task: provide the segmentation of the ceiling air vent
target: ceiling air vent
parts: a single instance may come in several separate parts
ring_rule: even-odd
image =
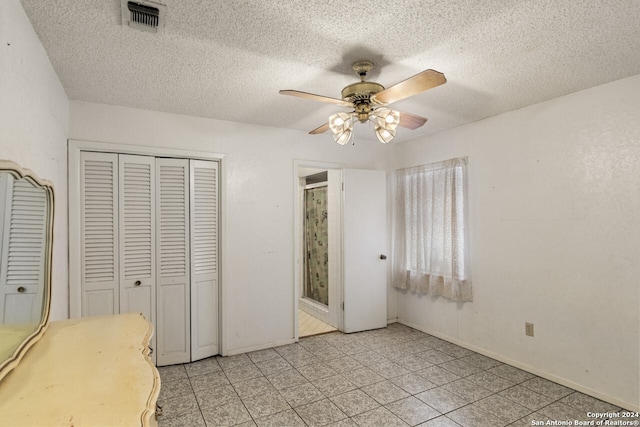
[[[122,0],[121,6],[122,18],[122,22],[123,26],[128,26],[132,28],[150,32],[156,32],[164,26],[164,22],[166,6],[150,1],[134,1]]]

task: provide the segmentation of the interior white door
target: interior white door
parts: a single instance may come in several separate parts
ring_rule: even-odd
[[[157,196],[156,201],[157,273],[157,309],[156,313],[157,365],[161,366],[189,362],[191,349],[190,344],[190,300],[189,189],[189,159],[156,158],[156,170]]]
[[[119,229],[120,245],[120,313],[135,312],[142,313],[146,319],[155,324],[155,217],[154,213],[155,203],[155,170],[153,157],[130,155],[119,155],[119,215],[120,225]]]
[[[344,169],[343,174],[343,228],[344,332],[348,333],[385,327],[387,319],[387,273],[386,260],[380,258],[387,253],[386,222],[386,180],[384,171],[360,170]]]
[[[191,359],[193,361],[218,354],[218,197],[218,166],[217,162],[190,160],[190,180],[191,184],[190,205],[190,213],[191,233],[190,237],[191,253]]]
[[[80,156],[80,202],[81,268],[82,316],[109,315],[119,313],[119,284],[118,183],[118,154],[90,152],[82,152]]]

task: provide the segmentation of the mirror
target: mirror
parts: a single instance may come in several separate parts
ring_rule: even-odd
[[[49,316],[53,214],[53,189],[50,183],[40,179],[30,171],[21,168],[13,162],[0,160],[0,379],[19,363],[21,358],[43,333]]]

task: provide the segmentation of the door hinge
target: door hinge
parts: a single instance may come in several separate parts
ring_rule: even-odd
[[[342,182],[341,189],[342,187],[342,191],[344,191],[344,182]]]
[[[342,302],[341,305],[342,310],[344,310],[344,302]]]

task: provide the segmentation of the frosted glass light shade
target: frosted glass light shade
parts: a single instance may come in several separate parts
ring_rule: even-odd
[[[350,114],[341,112],[333,115],[329,117],[329,126],[333,134],[333,137],[336,142],[341,145],[345,145],[351,140],[353,131],[353,119]]]
[[[381,143],[385,144],[389,142],[394,138],[396,133],[395,129],[385,129],[384,127],[376,126],[375,130],[377,138]]]
[[[396,129],[400,121],[400,112],[384,107],[375,110],[375,121],[376,127],[380,127],[385,129],[389,131],[392,131]]]
[[[333,136],[335,142],[341,145],[345,145],[349,143],[351,141],[353,134],[352,129],[348,129],[343,132],[335,134]]]
[[[342,112],[329,116],[329,126],[333,134],[341,133],[348,129],[352,129],[352,117],[347,113]]]

